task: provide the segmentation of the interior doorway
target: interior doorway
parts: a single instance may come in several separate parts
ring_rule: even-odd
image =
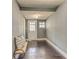
[[[37,38],[37,21],[35,20],[28,20],[28,39],[31,40],[36,40]]]
[[[37,37],[40,38],[45,38],[46,36],[46,20],[38,20],[37,23]]]
[[[28,31],[27,29],[28,35],[28,39],[31,40],[37,40],[37,38],[46,38],[46,20],[28,20],[27,23]]]

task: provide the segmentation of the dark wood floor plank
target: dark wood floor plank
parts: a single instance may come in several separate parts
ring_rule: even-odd
[[[26,52],[24,59],[66,59],[60,55],[55,49],[53,49],[46,44],[46,42],[42,42],[32,41],[30,42],[29,42],[27,51]]]

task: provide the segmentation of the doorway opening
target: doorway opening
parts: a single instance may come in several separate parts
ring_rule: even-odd
[[[46,38],[46,20],[28,20],[26,23],[26,29],[27,27],[26,34],[28,39],[31,40],[37,40],[39,38]]]

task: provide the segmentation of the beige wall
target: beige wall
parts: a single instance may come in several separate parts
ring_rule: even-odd
[[[63,51],[66,53],[67,51],[67,35],[66,37],[67,31],[66,30],[67,26],[66,28],[67,22],[67,17],[66,12],[67,14],[66,8],[67,10],[66,0],[64,3],[60,5],[55,14],[50,16],[47,21],[46,23],[47,27],[46,31],[47,29],[47,35],[49,40],[51,41],[58,47]]]
[[[13,0],[12,5],[13,3],[12,8],[12,28],[13,36],[21,35],[25,35],[25,20],[23,16],[22,16],[18,6],[15,1],[16,0]]]

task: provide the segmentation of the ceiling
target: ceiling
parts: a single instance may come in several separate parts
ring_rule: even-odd
[[[62,3],[63,3],[64,0],[17,0],[18,5],[19,4],[21,12],[22,12],[23,16],[27,19],[40,19],[44,20],[48,18],[50,15],[55,13],[56,9],[56,7],[57,7]],[[50,11],[50,12],[49,13],[49,11]]]
[[[38,19],[42,20],[46,20],[50,15],[55,13],[56,12],[52,12],[40,11],[21,11],[23,15],[24,15],[26,19],[35,19],[40,20]]]
[[[28,7],[41,8],[54,8],[61,4],[64,0],[17,0],[17,1],[21,7]]]

